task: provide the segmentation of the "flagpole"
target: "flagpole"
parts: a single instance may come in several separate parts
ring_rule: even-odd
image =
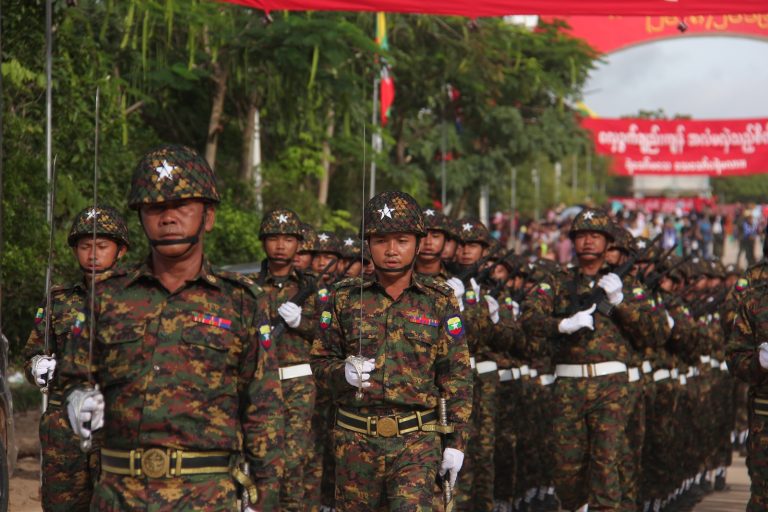
[[[372,156],[370,166],[370,181],[369,198],[373,198],[376,193],[376,156],[381,150],[381,136],[378,130],[377,114],[379,98],[379,86],[380,82],[379,78],[374,78],[373,85],[373,98],[372,121],[372,136],[371,134]]]

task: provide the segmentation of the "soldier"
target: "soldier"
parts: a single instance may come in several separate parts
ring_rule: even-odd
[[[32,383],[47,390],[49,395],[48,406],[40,421],[42,492],[40,497],[44,511],[89,511],[94,482],[98,476],[98,446],[86,453],[80,450],[80,439],[71,431],[62,399],[70,387],[87,378],[88,373],[87,362],[74,357],[85,346],[86,352],[89,337],[88,320],[90,279],[95,275],[97,279],[113,268],[129,247],[128,230],[122,217],[115,209],[108,206],[87,207],[75,217],[67,240],[82,271],[82,279],[69,286],[54,287],[51,291],[51,321],[49,331],[49,347],[45,348],[45,309],[47,301],[43,302],[36,315],[35,326],[24,348],[23,354],[27,362],[27,375]],[[94,223],[96,234],[95,245],[93,239]]]
[[[303,236],[300,219],[293,211],[286,209],[276,209],[265,215],[261,224],[259,235],[267,255],[267,260],[260,273],[258,283],[267,294],[270,310],[277,311],[287,327],[277,343],[277,355],[280,366],[279,373],[287,415],[285,421],[285,466],[284,477],[281,481],[280,498],[281,509],[287,511],[305,510],[305,473],[314,445],[311,421],[315,404],[316,392],[309,361],[311,345],[316,327],[314,316],[314,283],[309,282],[304,275],[293,268],[292,263]]]
[[[101,477],[94,490],[91,510],[108,511],[137,510],[185,510],[232,511],[237,505],[238,493],[236,481],[244,486],[243,500],[254,510],[275,510],[278,506],[279,480],[283,472],[283,403],[276,355],[272,346],[269,305],[262,289],[248,277],[214,269],[204,255],[204,235],[213,229],[219,198],[212,169],[198,153],[187,147],[166,144],[147,153],[134,170],[128,204],[136,210],[152,250],[147,260],[132,267],[115,270],[97,289],[93,374],[100,390],[77,387],[67,397],[69,421],[76,433],[86,440],[94,430],[104,427],[104,446],[101,450]],[[243,461],[248,463],[248,474],[241,469]]]
[[[301,225],[301,232],[302,238],[295,256],[294,255],[293,263],[295,270],[302,272],[309,272],[311,269],[313,258],[313,249],[316,242],[316,232],[312,226],[302,222]]]
[[[342,236],[341,244],[342,258],[340,267],[338,271],[338,278],[341,279],[352,277],[357,277],[361,274],[363,269],[361,240],[352,233],[347,233]]]
[[[611,220],[605,212],[586,208],[574,220],[569,234],[574,243],[579,265],[568,271],[567,281],[541,282],[523,313],[522,323],[530,340],[541,339],[542,346],[550,338],[556,340],[552,345],[557,379],[553,390],[554,406],[554,477],[558,494],[566,510],[620,510],[622,494],[619,479],[619,465],[629,402],[628,366],[633,351],[653,342],[654,333],[648,320],[651,307],[649,302],[631,291],[632,277],[623,279],[605,266],[605,255],[608,244],[612,239]]]
[[[451,288],[432,279],[421,277],[412,273],[420,239],[425,233],[422,214],[413,198],[403,192],[386,192],[376,196],[367,203],[364,214],[364,232],[376,270],[374,280],[348,279],[337,283],[327,308],[321,315],[321,331],[313,345],[313,368],[318,384],[332,392],[337,406],[334,439],[336,462],[336,509],[340,511],[377,510],[433,510],[433,484],[438,473],[453,484],[462,465],[466,437],[465,428],[471,412],[471,373],[461,318]],[[438,423],[440,398],[447,399],[446,422]],[[443,432],[443,450],[438,432]]]

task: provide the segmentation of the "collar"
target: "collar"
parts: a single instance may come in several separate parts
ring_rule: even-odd
[[[159,282],[153,271],[151,264],[151,254],[141,263],[127,273],[128,277],[128,286],[133,285],[137,280],[144,279]],[[220,288],[220,279],[206,256],[203,256],[203,261],[200,270],[195,277],[187,281],[187,283],[202,281],[217,288]]]

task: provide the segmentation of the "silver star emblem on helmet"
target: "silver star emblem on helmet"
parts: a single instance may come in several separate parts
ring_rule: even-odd
[[[325,233],[321,233],[318,235],[318,239],[322,242],[324,242],[328,241],[329,237],[329,235]]]
[[[472,227],[473,227],[471,223],[464,223],[462,227],[463,231],[471,231]]]
[[[637,247],[641,249],[645,249],[646,247],[646,241],[644,240],[639,240],[637,243]]]
[[[167,179],[172,180],[174,179],[173,173],[175,168],[166,161],[168,160],[163,160],[162,165],[155,168],[155,170],[158,174],[158,181]]]
[[[99,211],[97,209],[93,208],[92,209],[88,211],[86,220],[90,220],[95,218],[99,215]]]
[[[350,247],[354,245],[354,240],[350,238],[348,238],[344,240],[344,243],[345,247]]]
[[[278,217],[278,221],[281,225],[282,224],[288,221],[288,217],[284,214],[280,214]]]
[[[383,220],[385,216],[391,219],[392,219],[392,213],[396,210],[393,208],[389,208],[389,206],[385,203],[384,207],[381,209],[377,210],[380,214],[381,215],[380,220]]]
[[[429,216],[435,216],[435,211],[431,209],[427,209],[424,211],[424,215]]]
[[[594,212],[593,211],[589,211],[585,213],[584,218],[586,220],[592,220],[594,216]]]

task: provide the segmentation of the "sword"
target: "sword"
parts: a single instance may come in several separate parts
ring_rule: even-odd
[[[443,480],[443,495],[445,508],[445,512],[452,512],[454,504],[453,499],[453,488],[451,483],[449,474],[446,474]],[[445,397],[441,397],[438,402],[439,422],[441,426],[448,427],[449,425],[447,417],[447,400]]]

